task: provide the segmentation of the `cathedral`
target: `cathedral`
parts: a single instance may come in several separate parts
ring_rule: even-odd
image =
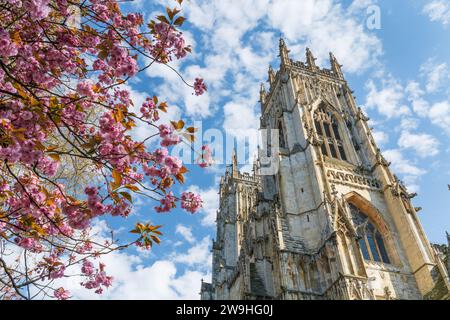
[[[220,206],[217,212],[217,236],[212,245],[212,283],[202,282],[200,296],[205,300],[278,299],[303,300],[335,300],[450,299],[449,266],[449,245],[431,245],[422,227],[417,212],[421,209],[413,206],[411,200],[416,194],[410,193],[392,171],[373,138],[367,117],[357,105],[336,58],[330,53],[330,69],[319,68],[311,51],[306,49],[306,62],[292,61],[285,43],[281,38],[279,45],[280,68],[276,72],[270,67],[268,76],[269,90],[261,86],[260,97],[261,111],[260,128],[277,133],[275,139],[267,138],[267,147],[260,149],[252,174],[239,172],[236,153],[220,184]],[[277,170],[266,170],[269,165]],[[261,160],[270,158],[272,163]]]

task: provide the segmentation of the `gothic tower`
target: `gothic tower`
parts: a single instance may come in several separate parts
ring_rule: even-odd
[[[306,63],[291,60],[285,42],[281,39],[279,45],[280,67],[277,72],[269,68],[269,88],[267,92],[262,84],[260,93],[261,111],[261,128],[278,133],[277,139],[268,139],[270,145],[259,152],[260,159],[270,159],[271,163],[260,160],[253,174],[240,174],[235,157],[220,186],[220,207],[217,214],[217,238],[213,245],[213,284],[202,283],[202,299],[403,299],[448,298],[450,286],[446,265],[429,242],[419,221],[416,209],[410,201],[414,197],[391,171],[375,142],[367,123],[368,119],[357,105],[336,58],[330,53],[331,70],[317,67],[312,51],[306,49]],[[268,166],[277,170],[265,170]]]

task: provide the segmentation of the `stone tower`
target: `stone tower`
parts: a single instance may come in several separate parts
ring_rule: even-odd
[[[291,60],[285,42],[281,39],[279,44],[280,68],[277,72],[269,68],[269,91],[261,85],[261,128],[278,132],[277,141],[269,140],[270,147],[259,152],[260,159],[269,157],[277,170],[266,171],[267,163],[258,162],[252,174],[239,173],[235,156],[220,184],[220,207],[217,214],[217,238],[213,244],[213,275],[211,284],[202,282],[202,299],[399,299],[448,298],[450,286],[446,263],[435,247],[430,244],[419,221],[416,208],[410,203],[413,197],[390,169],[375,142],[367,123],[368,119],[357,105],[336,58],[330,53],[331,70],[317,67],[312,51],[306,49],[306,63]]]

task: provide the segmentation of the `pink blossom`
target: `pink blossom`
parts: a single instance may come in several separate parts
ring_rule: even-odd
[[[194,213],[198,211],[202,206],[202,201],[200,196],[195,194],[191,192],[183,192],[181,196],[181,207],[187,211],[191,213]]]
[[[80,95],[85,96],[92,99],[96,97],[96,94],[93,89],[94,85],[92,81],[90,80],[84,80],[86,81],[79,82],[77,85],[77,91]]]
[[[212,165],[213,164],[212,153],[208,145],[203,145],[201,151],[201,155],[197,160],[198,165],[202,168],[205,168]]]
[[[64,289],[65,288],[60,287],[54,291],[54,297],[58,299],[59,300],[66,300],[70,298],[71,296],[69,291]]]
[[[2,29],[0,29],[0,56],[7,57],[17,55],[18,51],[17,52],[17,47],[12,43],[10,38],[9,33]]]
[[[168,168],[171,174],[175,175],[179,173],[179,172],[182,167],[182,162],[181,160],[177,158],[172,156],[167,156],[169,157],[166,157],[164,162],[165,164]]]
[[[93,274],[94,272],[94,266],[91,261],[85,260],[84,259],[83,264],[81,270],[81,272],[85,275],[89,276]]]
[[[158,114],[156,111],[156,106],[152,98],[147,98],[145,102],[142,105],[140,109],[141,112],[143,116],[144,117],[148,119],[152,119],[156,122],[159,118]]]
[[[207,89],[206,85],[203,80],[204,79],[198,78],[196,78],[194,83],[194,87],[195,95],[197,95],[198,96],[203,94]]]
[[[80,252],[83,253],[90,252],[93,248],[93,246],[91,242],[89,241],[85,241],[87,242],[84,242],[82,247],[80,248]]]
[[[154,29],[157,35],[156,38],[156,42],[153,49],[154,56],[160,56],[165,55],[169,61],[172,60],[172,56],[174,56],[178,59],[185,57],[189,49],[185,46],[185,42],[183,36],[181,32],[175,32],[173,28],[168,24],[163,22],[155,23]]]
[[[64,276],[65,268],[65,266],[63,265],[59,265],[58,267],[52,268],[49,274],[49,278],[52,279],[56,279],[60,278]]]
[[[171,210],[171,209],[175,207],[175,203],[176,199],[173,194],[171,190],[168,194],[166,194],[164,198],[160,199],[160,201],[161,205],[156,207],[155,208],[155,209],[158,213],[167,212]]]
[[[26,8],[30,15],[33,20],[41,20],[47,17],[50,11],[49,4],[50,0],[22,0],[23,2],[24,7]]]
[[[161,146],[166,147],[177,144],[182,140],[179,136],[175,134],[172,127],[168,125],[162,124],[159,127],[160,135],[161,139],[162,137]]]
[[[81,284],[88,289],[96,289],[96,294],[102,294],[103,290],[102,286],[107,288],[112,285],[113,277],[111,276],[107,276],[105,270],[105,265],[102,263],[99,264],[99,268],[95,272],[93,269],[93,265],[90,263],[86,265],[85,272],[81,271],[88,277],[88,281]]]
[[[25,249],[29,250],[33,252],[41,252],[42,248],[42,246],[36,239],[32,238],[26,238],[16,237],[14,240],[16,244]]]
[[[11,244],[27,250],[28,254],[35,253],[34,258],[40,258],[43,253],[50,254],[37,263],[33,276],[49,282],[69,275],[64,273],[68,263],[80,263],[85,287],[101,294],[114,280],[105,273],[105,268],[102,264],[97,268],[89,261],[84,261],[88,255],[96,256],[100,248],[91,241],[90,226],[94,218],[106,215],[127,217],[132,209],[129,199],[123,192],[130,192],[137,183],[147,184],[149,180],[156,192],[165,195],[158,204],[157,212],[169,212],[179,202],[170,189],[183,167],[181,160],[169,155],[167,148],[181,142],[181,135],[171,126],[160,126],[160,149],[155,150],[132,137],[132,128],[139,122],[153,125],[159,118],[159,112],[164,112],[164,105],[149,97],[135,112],[131,91],[121,83],[139,71],[142,53],[160,63],[182,58],[189,52],[183,34],[168,24],[158,22],[152,27],[145,26],[143,16],[138,13],[122,13],[118,0],[95,0],[76,2],[64,0],[6,0],[7,14],[3,15],[0,24],[0,88],[2,105],[0,109],[0,161],[11,168],[11,174],[5,168],[0,184],[0,194],[4,219],[0,217],[0,232],[9,239]],[[104,180],[96,179],[84,191],[64,188],[65,178],[57,176],[62,162],[69,173],[75,163],[63,156],[65,152],[78,155],[83,162],[83,168],[106,175]],[[90,11],[88,19],[84,19],[76,32],[70,24],[72,8]],[[121,174],[119,190],[110,184],[112,172]],[[63,287],[54,291],[55,298],[66,299],[71,295]],[[193,209],[196,198],[186,197],[184,207]],[[199,91],[207,88],[197,84]]]
[[[153,156],[155,157],[155,161],[158,163],[162,163],[168,155],[168,150],[165,148],[161,148],[154,151]]]

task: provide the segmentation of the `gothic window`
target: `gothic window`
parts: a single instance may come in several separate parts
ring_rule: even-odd
[[[334,115],[330,112],[326,111],[322,104],[314,114],[314,123],[316,131],[320,138],[322,142],[321,149],[323,155],[334,158],[342,160],[347,161],[347,157],[345,152],[344,145],[341,135],[339,131],[339,126],[337,121]]]
[[[378,262],[390,263],[383,239],[380,233],[375,226],[371,221],[366,214],[365,214],[354,205],[350,204],[351,213],[353,222],[356,226],[359,237],[360,235],[359,243],[363,257],[366,260]]]

